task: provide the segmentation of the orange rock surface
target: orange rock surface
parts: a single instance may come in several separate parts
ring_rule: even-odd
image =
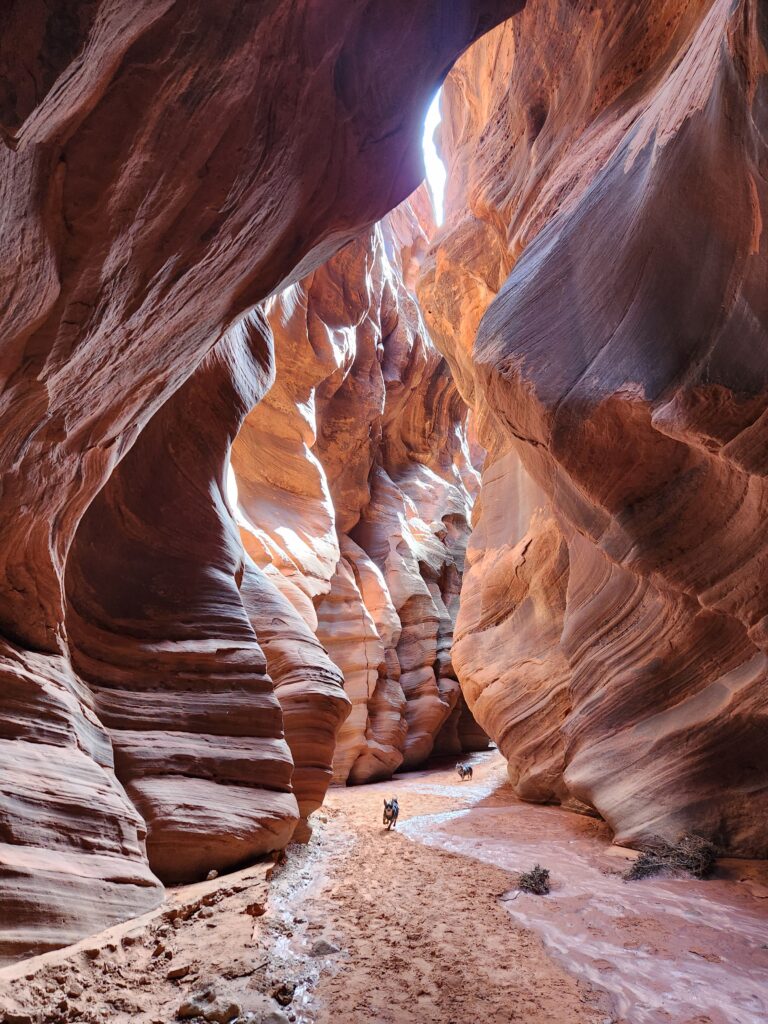
[[[472,496],[478,485],[466,438],[466,407],[457,394],[446,365],[427,334],[411,288],[433,227],[427,195],[422,191],[308,277],[265,304],[276,343],[276,384],[248,416],[232,450],[244,544],[251,558],[281,589],[341,671],[352,711],[338,734],[333,770],[336,782],[366,782],[423,762],[450,716],[451,752],[461,753],[459,690],[450,656]],[[461,733],[473,749],[488,742],[467,723]],[[297,733],[294,757],[303,743]]]
[[[457,63],[443,92],[442,148],[448,167],[447,223],[424,267],[419,293],[428,324],[476,415],[479,437],[489,452],[470,545],[453,659],[471,709],[508,758],[510,775],[520,796],[598,810],[623,844],[701,830],[738,855],[768,854],[768,749],[765,744],[768,598],[764,580],[768,557],[766,462],[768,447],[768,335],[766,85],[768,32],[763,11],[749,0],[572,3],[542,0],[487,36]]]
[[[74,669],[90,688],[96,712],[111,736],[117,777],[147,824],[148,865],[165,883],[198,881],[212,868],[225,869],[288,843],[299,815],[292,787],[293,761],[283,734],[283,719],[266,663],[237,585],[243,578],[243,555],[236,526],[222,493],[225,460],[240,421],[270,383],[271,334],[258,311],[239,323],[149,423],[83,517],[69,554],[66,580],[70,611],[67,622]],[[336,724],[344,711],[341,679],[337,677]]]

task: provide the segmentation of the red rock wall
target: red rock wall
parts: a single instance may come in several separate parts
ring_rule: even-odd
[[[211,869],[232,867],[288,843],[299,815],[292,787],[293,761],[283,735],[283,721],[265,659],[237,588],[243,573],[243,556],[238,533],[222,492],[228,450],[243,417],[271,383],[272,335],[258,312],[240,322],[150,422],[83,517],[69,555],[67,571],[68,627],[73,667],[90,688],[99,717],[111,734],[117,776],[146,823],[149,866],[166,883],[200,880]],[[337,722],[344,709],[338,679]]]
[[[446,365],[430,341],[410,287],[433,225],[424,190],[314,273],[265,306],[276,338],[276,383],[248,416],[232,450],[245,547],[256,564],[275,579],[340,669],[352,709],[338,736],[334,765],[334,780],[360,782],[390,776],[397,768],[417,765],[428,757],[441,728],[451,716],[452,752],[462,752],[458,731],[459,691],[450,656],[472,491],[478,486],[466,439],[466,407],[457,394]],[[472,746],[484,745],[476,728]]]
[[[480,42],[451,72],[444,94],[443,150],[449,167],[448,218],[418,289],[432,334],[454,368],[460,389],[477,413],[480,438],[488,450],[454,646],[454,663],[471,708],[509,759],[511,778],[526,799],[561,801],[598,810],[627,844],[692,828],[708,833],[736,854],[768,854],[768,751],[766,744],[767,501],[768,335],[766,89],[768,30],[763,6],[750,0],[656,0],[629,5],[542,0]]]
[[[635,4],[539,0],[463,59],[446,89],[449,220],[421,286],[423,310],[489,451],[455,644],[449,651],[473,474],[461,426],[465,413],[410,295],[424,243],[402,211],[381,228],[366,229],[413,191],[421,175],[420,124],[436,83],[469,42],[524,6],[521,0],[211,3],[156,0],[52,5],[28,0],[0,12],[0,674],[0,958],[54,946],[158,904],[162,886],[279,846],[319,801],[330,778],[334,734],[346,710],[338,668],[346,669],[352,710],[337,753],[336,778],[362,782],[420,762],[441,738],[453,750],[459,675],[472,708],[503,749],[521,795],[599,810],[624,842],[702,828],[737,853],[766,853],[766,399],[766,19],[757,0],[648,0]],[[249,416],[235,446],[246,560],[222,493],[228,446],[273,373],[267,329],[247,312],[263,302],[278,344],[267,431]]]
[[[448,16],[442,3],[258,3],[151,0],[51,4],[29,0],[4,5],[0,18],[0,381],[0,579],[3,691],[0,701],[3,812],[0,818],[0,956],[56,945],[157,903],[161,888],[147,866],[143,822],[114,773],[113,765],[152,822],[149,851],[171,878],[176,869],[162,852],[173,835],[198,835],[213,785],[244,782],[245,766],[217,746],[222,708],[245,688],[261,708],[247,728],[250,742],[260,731],[277,745],[267,773],[249,775],[246,819],[264,782],[286,790],[287,758],[251,627],[229,577],[233,564],[225,527],[214,527],[210,505],[222,515],[221,471],[194,486],[204,489],[203,546],[223,561],[205,571],[196,550],[188,574],[207,588],[183,611],[170,572],[194,543],[195,532],[172,535],[158,508],[136,503],[135,491],[153,473],[160,493],[186,494],[191,482],[162,480],[163,470],[183,476],[179,463],[158,456],[159,435],[182,433],[183,407],[161,411],[241,316],[273,292],[302,277],[411,192],[422,175],[418,139],[425,106],[446,68],[473,39],[521,6],[519,0],[454,3]],[[226,652],[214,699],[186,707],[181,717],[194,732],[189,746],[164,761],[157,742],[172,730],[168,702],[174,692],[201,684],[206,650],[215,679],[219,649]],[[113,552],[89,512],[72,567],[70,622],[66,625],[64,581],[78,524],[98,498],[105,515],[136,514],[120,524]],[[186,791],[190,807],[170,809],[176,780],[204,748],[208,759]],[[192,683],[163,677],[163,664],[174,660],[165,643],[194,664]],[[140,533],[150,536],[158,570],[155,589],[147,551],[136,566],[124,564]],[[94,690],[72,672],[68,627],[94,680]],[[139,456],[108,484],[135,441],[152,465],[138,466]],[[136,678],[105,678],[130,651]],[[141,593],[157,601],[159,621],[154,627]],[[146,697],[147,674],[158,672],[158,697]],[[215,593],[227,606],[209,615],[205,595]],[[214,847],[224,852],[222,822],[213,822]],[[99,718],[99,701],[109,702],[110,731]],[[116,583],[125,570],[125,587],[110,594],[107,572]],[[279,821],[294,815],[285,792]],[[180,873],[193,869],[188,845]]]

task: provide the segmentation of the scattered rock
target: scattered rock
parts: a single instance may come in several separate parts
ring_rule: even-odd
[[[213,999],[213,993],[209,991],[201,991],[186,999],[179,1007],[176,1014],[177,1018],[182,1020],[191,1019],[198,1017],[202,1017],[210,1005]]]
[[[39,1024],[40,1018],[39,1014],[35,1012],[25,1011],[20,1009],[18,1010],[4,1010],[2,1019],[5,1024]]]
[[[310,956],[315,957],[319,957],[331,955],[340,952],[340,948],[334,944],[322,938],[315,941],[310,950]]]
[[[282,1006],[287,1006],[292,1002],[296,988],[295,984],[285,982],[280,984],[272,990],[272,997]]]
[[[195,1001],[189,1000],[181,1004],[177,1010],[176,1015],[178,1019],[183,1020],[192,1019],[201,1015],[201,1009]]]
[[[206,988],[196,993],[182,1003],[176,1013],[177,1018],[184,1020],[196,1018],[202,1018],[211,1024],[230,1024],[240,1018],[242,1010],[238,1004],[227,997],[217,996],[212,988]]]
[[[227,1000],[214,1006],[204,1013],[204,1019],[212,1024],[230,1024],[241,1016],[241,1007],[236,1003]]]
[[[188,964],[183,965],[178,965],[170,969],[167,973],[166,977],[170,980],[176,980],[184,977],[190,973],[192,967]]]
[[[280,1010],[276,1009],[271,1009],[266,1014],[259,1016],[254,1016],[253,1020],[253,1024],[290,1024],[290,1018]]]
[[[219,872],[215,869],[211,869],[208,873],[206,877],[206,881],[211,881],[215,879],[219,876]]]

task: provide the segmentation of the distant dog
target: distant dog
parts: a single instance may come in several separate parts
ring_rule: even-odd
[[[398,799],[394,798],[388,802],[385,798],[384,801],[383,824],[386,825],[388,830],[396,826],[399,813]]]
[[[469,765],[459,763],[456,767],[457,772],[461,780],[463,781],[467,779],[472,780],[473,774],[473,768]]]

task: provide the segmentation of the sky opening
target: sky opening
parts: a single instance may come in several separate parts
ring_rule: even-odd
[[[423,138],[423,151],[426,170],[426,177],[431,195],[435,219],[438,226],[443,223],[443,209],[446,174],[446,169],[438,154],[433,138],[435,130],[441,119],[440,108],[440,99],[441,91],[439,90],[431,103],[426,117]]]
[[[237,514],[239,501],[238,488],[236,478],[231,462],[228,461],[227,465],[226,480],[226,484],[227,498],[231,507],[233,512]]]

